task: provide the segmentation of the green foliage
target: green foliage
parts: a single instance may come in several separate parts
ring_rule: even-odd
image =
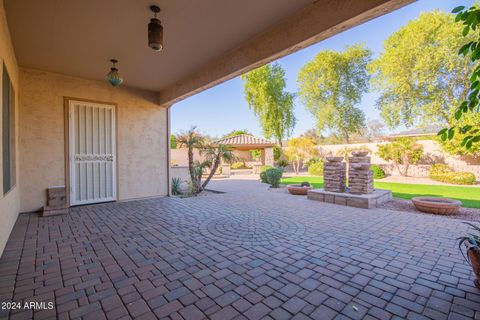
[[[259,121],[263,131],[264,136],[269,140],[272,136],[280,144],[285,137],[289,136],[296,122],[294,114],[294,94],[285,91],[286,87],[285,72],[279,63],[273,63],[261,67],[241,76],[244,83],[244,94],[250,108],[252,108]]]
[[[423,155],[423,146],[419,144],[412,139],[408,138],[400,138],[395,140],[391,143],[383,144],[379,145],[378,148],[377,155],[383,159],[387,161],[392,161],[397,168],[397,169],[402,176],[407,176],[409,167],[412,164],[417,164]]]
[[[298,75],[299,95],[306,108],[315,117],[319,131],[326,129],[337,135],[342,137],[344,142],[349,143],[350,135],[361,132],[365,125],[365,114],[355,106],[361,102],[362,95],[369,90],[369,75],[366,68],[371,58],[371,51],[359,44],[346,48],[344,52],[328,50],[321,51],[315,58],[303,66]]]
[[[454,172],[448,165],[444,164],[435,164],[431,166],[429,173],[429,177],[433,180],[439,181],[447,183],[462,185],[472,185],[476,184],[476,178],[474,174],[469,172]]]
[[[288,167],[290,163],[287,160],[283,159],[279,159],[276,163],[277,166],[283,168],[287,167],[287,165]]]
[[[261,150],[251,150],[250,152],[253,160],[256,161],[258,161],[261,156]]]
[[[265,171],[266,179],[267,183],[269,183],[271,187],[276,188],[278,188],[280,184],[280,180],[281,180],[283,174],[283,170],[279,168],[270,168]]]
[[[469,75],[473,66],[470,60],[457,54],[458,48],[474,38],[465,39],[461,34],[462,27],[455,23],[453,16],[440,11],[422,13],[417,19],[411,21],[390,36],[384,43],[384,51],[376,60],[369,65],[369,70],[373,75],[372,86],[382,94],[377,101],[377,105],[386,124],[391,128],[404,124],[408,127],[416,125],[448,124],[453,113],[452,106],[457,105],[466,98],[468,91]]]
[[[463,46],[458,45],[454,47],[459,49],[459,55],[469,59],[475,68],[471,71],[469,82],[465,85],[465,89],[468,93],[461,104],[455,104],[458,106],[454,114],[456,121],[460,120],[465,114],[474,113],[478,114],[480,111],[480,66],[477,61],[480,60],[480,44],[479,37],[480,9],[477,4],[467,9],[465,6],[460,6],[453,9],[452,13],[456,13],[455,21],[458,22],[457,26],[462,29],[462,36],[465,37]],[[458,127],[458,132],[462,137],[461,147],[470,150],[474,146],[478,146],[480,141],[480,126],[477,122],[476,125],[468,124],[450,124],[450,128],[444,128],[438,134],[442,140],[452,140],[455,135],[455,128]]]
[[[454,155],[469,156],[480,156],[480,143],[474,143],[480,141],[480,136],[476,138],[474,137],[470,139],[467,137],[472,137],[472,132],[462,132],[458,131],[449,139],[439,139],[443,150],[450,154]],[[471,126],[472,130],[475,128],[480,130],[480,113],[474,113],[470,112],[465,114],[459,119],[455,119],[451,121],[451,124],[459,128],[467,126]],[[471,139],[472,144],[466,145]],[[454,130],[451,130],[450,133],[453,134]],[[446,135],[449,133],[447,131]],[[466,143],[466,138],[468,138]]]
[[[251,167],[247,166],[248,165],[244,162],[246,161],[236,161],[238,162],[233,162],[231,165],[231,169],[251,169]]]
[[[308,165],[308,171],[309,175],[312,175],[323,176],[323,170],[324,164],[322,160],[318,160],[318,161],[312,163]]]
[[[260,172],[260,179],[262,183],[268,183],[267,176],[265,171],[261,171],[263,172]]]
[[[192,126],[188,131],[182,132],[176,138],[177,142],[177,146],[187,148],[188,160],[188,164],[191,181],[193,188],[197,188],[195,192],[200,192],[201,190],[200,182],[201,178],[201,174],[203,169],[202,167],[205,167],[209,164],[205,163],[194,162],[193,149],[202,149],[205,144],[205,137],[201,134],[200,134],[195,126]]]
[[[177,177],[173,177],[172,179],[171,186],[172,191],[171,189],[173,195],[180,195],[181,193],[181,179]]]
[[[376,179],[380,179],[385,178],[386,175],[383,169],[379,166],[378,165],[372,164],[370,168],[373,172],[373,178]]]
[[[243,130],[233,130],[224,136],[224,138],[227,138],[232,137],[243,134],[250,135],[252,134],[246,129]]]
[[[171,149],[177,149],[177,140],[175,136],[176,135],[171,134],[170,137],[170,145]]]
[[[438,178],[440,179],[435,179],[435,180],[447,183],[455,184],[460,185],[472,185],[476,184],[476,178],[474,174],[469,172],[452,172],[440,177]]]
[[[265,183],[269,183],[268,182],[266,174],[266,170],[273,168],[274,167],[267,165],[265,165],[260,167],[260,178],[261,182]]]
[[[264,172],[265,171],[268,169],[273,168],[273,166],[268,165],[264,165],[260,167],[260,172]]]
[[[316,155],[319,152],[315,149],[315,145],[312,140],[308,137],[299,137],[297,138],[289,139],[288,146],[284,151],[286,157],[292,164],[294,170],[296,174],[298,174],[302,162],[306,161],[310,158]]]
[[[444,164],[432,164],[429,171],[429,178],[433,180],[441,180],[441,177],[453,172],[453,171],[448,165]]]
[[[460,251],[467,263],[471,264],[471,261],[467,258],[469,250],[473,250],[477,253],[480,248],[480,227],[472,223],[468,222],[463,222],[463,223],[472,227],[475,233],[469,233],[461,237],[457,238],[459,251]],[[465,247],[466,252],[464,252],[462,248],[463,248]]]
[[[224,145],[208,145],[203,148],[200,152],[206,159],[204,162],[206,166],[210,168],[210,172],[207,178],[201,186],[200,191],[204,189],[207,185],[219,167],[222,161],[225,163],[232,163],[236,158],[233,153],[228,146]]]
[[[278,161],[281,158],[282,154],[282,148],[280,146],[276,145],[273,147],[274,161]]]

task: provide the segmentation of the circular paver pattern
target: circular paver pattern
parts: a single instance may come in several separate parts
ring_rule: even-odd
[[[249,214],[231,215],[219,217],[209,221],[200,227],[200,232],[204,236],[222,243],[230,243],[246,245],[264,245],[273,242],[297,238],[305,233],[305,226],[301,224],[284,217],[272,217],[265,215],[254,213]]]

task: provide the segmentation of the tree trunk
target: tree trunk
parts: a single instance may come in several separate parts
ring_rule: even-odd
[[[208,184],[211,179],[217,170],[220,163],[220,156],[217,156],[215,159],[214,163],[209,174],[207,178],[201,186],[201,187],[200,191],[204,189]]]
[[[395,163],[395,165],[397,169],[397,170],[401,176],[406,176],[405,172],[401,169],[401,165],[399,163]]]
[[[349,144],[350,143],[349,138],[349,136],[348,131],[345,131],[344,134],[344,136],[346,144]]]
[[[194,147],[190,146],[188,148],[188,159],[189,171],[192,183],[196,183],[195,179],[194,168],[193,150],[193,148]]]

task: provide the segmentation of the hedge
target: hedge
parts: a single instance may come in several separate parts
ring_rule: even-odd
[[[384,170],[379,166],[374,164],[372,164],[370,168],[373,172],[373,178],[376,179],[380,179],[385,178],[386,175]]]
[[[435,164],[430,167],[429,175],[430,179],[446,183],[462,185],[472,185],[476,184],[476,178],[474,174],[469,172],[454,172],[448,165],[442,164]]]

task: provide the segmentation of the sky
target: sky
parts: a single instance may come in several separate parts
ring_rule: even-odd
[[[186,99],[173,105],[171,111],[171,130],[174,134],[188,129],[194,125],[203,133],[212,136],[220,137],[233,130],[247,129],[251,133],[258,136],[262,136],[262,130],[253,112],[248,106],[243,94],[243,84],[240,76],[228,81]],[[449,12],[458,5],[471,5],[473,0],[420,0],[398,10],[343,32],[297,52],[277,60],[285,70],[287,86],[286,90],[290,92],[297,92],[297,74],[303,65],[314,58],[321,51],[327,49],[341,51],[347,46],[357,43],[363,43],[372,50],[374,59],[382,52],[383,44],[390,34],[394,32],[409,21],[418,17],[420,13],[437,9]],[[298,136],[307,130],[315,127],[315,120],[298,99],[295,100],[295,114],[297,121],[292,136]],[[369,92],[363,96],[362,102],[357,106],[365,112],[367,120],[381,119],[374,103],[379,95],[374,92]],[[398,131],[406,128],[398,128],[392,131]]]

